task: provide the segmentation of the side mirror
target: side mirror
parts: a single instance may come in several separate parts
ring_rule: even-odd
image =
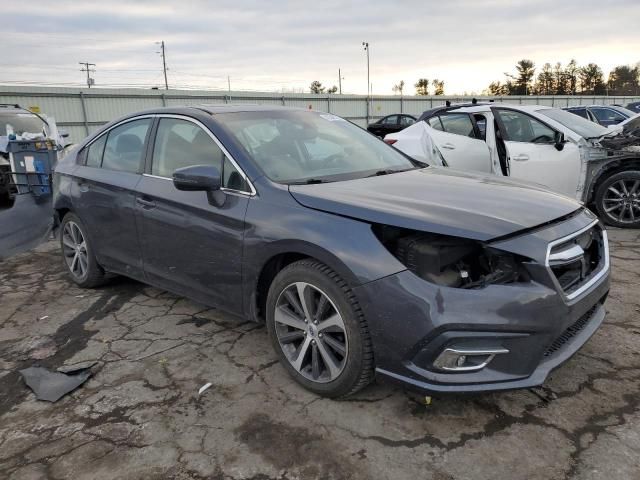
[[[173,179],[174,186],[179,190],[186,191],[202,191],[206,192],[209,204],[218,207],[222,207],[226,200],[226,196],[224,192],[220,190],[221,184],[220,172],[216,167],[204,165],[195,165],[174,170]]]
[[[561,132],[557,132],[556,130],[554,137],[554,145],[555,147],[558,151],[562,151],[564,147],[565,139],[564,134]]]
[[[221,189],[221,183],[219,170],[216,167],[203,165],[196,165],[181,168],[176,170],[173,175],[173,181],[174,185],[178,190],[187,191],[202,191],[211,192]]]

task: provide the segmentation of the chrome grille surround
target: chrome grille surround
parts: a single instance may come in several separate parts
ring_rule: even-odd
[[[553,241],[548,244],[545,265],[559,292],[561,292],[565,299],[570,301],[578,297],[598,282],[608,273],[610,265],[608,239],[606,230],[602,228],[599,221],[595,220],[590,224],[583,228],[569,235]],[[578,241],[585,232],[592,232],[593,241],[598,242],[599,246],[599,254],[598,263],[594,268],[587,272],[587,276],[581,277],[576,285],[571,285],[572,288],[565,290],[559,280],[554,269],[560,266],[567,265],[580,260],[584,254],[584,250],[578,245]],[[563,244],[567,244],[567,248],[551,254],[555,247],[562,246]]]

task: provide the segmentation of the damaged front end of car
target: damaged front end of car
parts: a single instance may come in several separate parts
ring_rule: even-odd
[[[372,226],[373,233],[389,252],[407,268],[403,271],[357,288],[358,296],[367,299],[362,306],[370,323],[376,350],[377,371],[383,377],[403,383],[425,392],[466,392],[523,388],[541,384],[550,372],[571,357],[590,338],[604,319],[604,304],[609,288],[609,257],[606,231],[590,211],[583,209],[545,225],[485,241],[481,241],[378,224]],[[379,331],[390,331],[394,334],[382,339],[377,336]]]

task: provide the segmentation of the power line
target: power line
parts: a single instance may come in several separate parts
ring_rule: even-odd
[[[97,64],[86,62],[79,62],[79,64],[84,66],[85,67],[79,71],[86,72],[87,76],[87,84],[88,88],[91,88],[91,86],[94,82],[94,80],[90,77],[90,73],[93,72],[95,73],[95,69],[90,69],[91,66],[95,67],[96,65]]]

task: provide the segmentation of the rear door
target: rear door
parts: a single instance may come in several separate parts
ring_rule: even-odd
[[[152,283],[208,304],[214,304],[230,312],[242,313],[241,289],[241,268],[245,213],[253,191],[244,175],[205,126],[193,118],[176,116],[164,116],[159,118],[146,171],[137,188],[136,208],[140,219],[140,234],[146,278]],[[205,192],[178,191],[171,181],[175,169],[192,165],[213,165],[221,172],[222,184],[226,197],[223,206],[210,205]]]
[[[430,127],[429,133],[449,166],[456,169],[477,171],[491,174],[491,161],[489,148],[479,132],[472,117],[467,113],[444,113],[425,120]]]
[[[580,179],[581,163],[578,147],[572,142],[566,140],[561,151],[556,148],[554,138],[556,130],[542,121],[524,112],[512,109],[497,107],[491,107],[505,145],[510,176],[544,185],[555,191],[575,198]]]
[[[139,117],[123,122],[97,138],[84,148],[81,154],[81,165],[75,170],[71,188],[72,201],[75,212],[87,227],[99,263],[109,270],[139,279],[143,278],[142,257],[137,232],[135,213],[135,189],[142,176],[146,147],[152,122],[152,117]]]

